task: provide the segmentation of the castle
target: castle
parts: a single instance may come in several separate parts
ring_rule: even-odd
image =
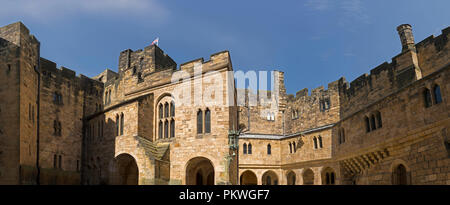
[[[213,54],[207,62],[202,58],[179,65],[156,45],[150,45],[141,50],[125,50],[120,53],[118,72],[107,69],[95,77],[90,78],[64,67],[57,68],[55,63],[40,56],[40,43],[20,21],[0,28],[0,184],[172,184],[203,185],[218,184],[265,185],[340,184],[344,185],[419,184],[450,184],[450,84],[449,27],[443,30],[441,35],[429,37],[415,44],[411,26],[405,23],[397,28],[403,50],[389,62],[385,62],[349,83],[343,78],[311,91],[304,89],[293,95],[286,94],[283,71],[273,71],[277,90],[266,91],[236,88],[230,54],[226,51]],[[267,105],[253,104],[248,100],[267,94],[276,94],[277,98],[270,98]],[[209,103],[209,99],[219,99],[220,103]]]

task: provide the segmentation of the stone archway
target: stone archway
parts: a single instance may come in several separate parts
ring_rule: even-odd
[[[214,185],[215,183],[215,178],[214,167],[211,161],[208,159],[204,157],[196,157],[189,160],[186,167],[186,185]]]
[[[394,169],[393,171],[392,178],[392,184],[395,185],[408,185],[410,180],[409,179],[409,173],[407,170],[406,166],[402,164],[398,164]]]
[[[257,185],[257,176],[252,171],[248,170],[244,172],[243,172],[240,177],[240,185]]]
[[[306,169],[303,173],[303,184],[306,185],[314,185],[314,173],[310,168]]]
[[[263,174],[262,179],[262,184],[265,185],[278,185],[278,177],[275,172],[268,170],[270,171],[267,171]]]
[[[336,177],[335,171],[331,168],[330,167],[326,167],[322,172],[321,174],[322,180],[322,184],[327,185],[335,185]]]
[[[287,185],[296,185],[296,174],[292,171],[290,171],[286,176],[287,181]]]
[[[139,177],[138,167],[136,161],[134,157],[128,154],[120,154],[114,159],[113,163],[112,184],[119,185],[138,185],[138,181]]]
[[[405,161],[400,159],[396,159],[391,165],[392,177],[391,175],[392,184],[395,185],[410,185],[411,183],[411,172],[409,167]]]

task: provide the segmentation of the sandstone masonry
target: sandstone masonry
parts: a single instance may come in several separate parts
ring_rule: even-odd
[[[405,23],[398,28],[402,51],[389,62],[385,62],[351,82],[341,78],[328,84],[327,88],[305,89],[298,91],[295,95],[287,94],[284,83],[284,71],[274,71],[274,79],[279,89],[268,91],[236,88],[230,54],[227,50],[211,55],[208,61],[201,58],[179,65],[155,44],[136,51],[129,49],[120,52],[118,72],[107,69],[95,77],[90,78],[76,73],[40,56],[40,43],[20,21],[0,28],[0,184],[226,184],[450,184],[450,115],[449,111],[450,79],[449,40],[450,27],[443,30],[441,35],[429,37],[415,44],[411,26]],[[275,91],[279,98],[267,98],[266,105],[251,105],[248,99],[264,95],[271,96]],[[205,100],[195,103],[196,97],[220,99],[222,103],[212,104]],[[189,95],[195,97],[187,104],[180,103],[180,96]],[[182,80],[172,81],[179,72],[187,75]],[[201,66],[201,74],[195,69]]]

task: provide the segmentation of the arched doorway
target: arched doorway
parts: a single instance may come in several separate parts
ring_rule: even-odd
[[[112,184],[121,185],[138,185],[138,167],[136,161],[133,156],[132,156],[128,154],[119,154],[114,160],[114,166]]]
[[[278,185],[278,178],[276,174],[274,174],[276,173],[272,171],[268,171],[264,173],[262,177],[262,184],[265,185]]]
[[[310,169],[308,169],[303,172],[303,184],[306,185],[313,185],[314,183],[314,172]]]
[[[408,173],[406,168],[403,164],[399,164],[394,168],[393,175],[393,184],[396,185],[407,185],[408,183]]]
[[[188,161],[186,168],[186,185],[214,185],[214,167],[212,163],[209,159],[202,157],[195,157]]]
[[[328,167],[324,169],[323,168],[322,175],[322,184],[327,185],[334,185],[335,183],[335,179],[336,175],[333,169],[329,167]]]
[[[257,178],[256,176],[252,171],[248,170],[246,171],[241,174],[240,181],[240,185],[257,185]]]
[[[292,171],[290,171],[287,175],[287,185],[295,185],[296,183],[296,174]]]

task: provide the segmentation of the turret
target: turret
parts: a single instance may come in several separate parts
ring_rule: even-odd
[[[402,53],[392,59],[395,61],[397,73],[398,78],[405,79],[401,82],[409,82],[412,80],[417,80],[422,78],[422,72],[418,64],[418,60],[412,29],[411,25],[407,24],[403,24],[399,26],[398,25],[397,30],[401,41],[402,47]],[[407,78],[409,80],[404,80]]]
[[[415,44],[411,25],[407,24],[403,24],[399,26],[398,25],[397,30],[401,41],[402,47],[402,52],[406,51],[407,50],[415,49]]]

